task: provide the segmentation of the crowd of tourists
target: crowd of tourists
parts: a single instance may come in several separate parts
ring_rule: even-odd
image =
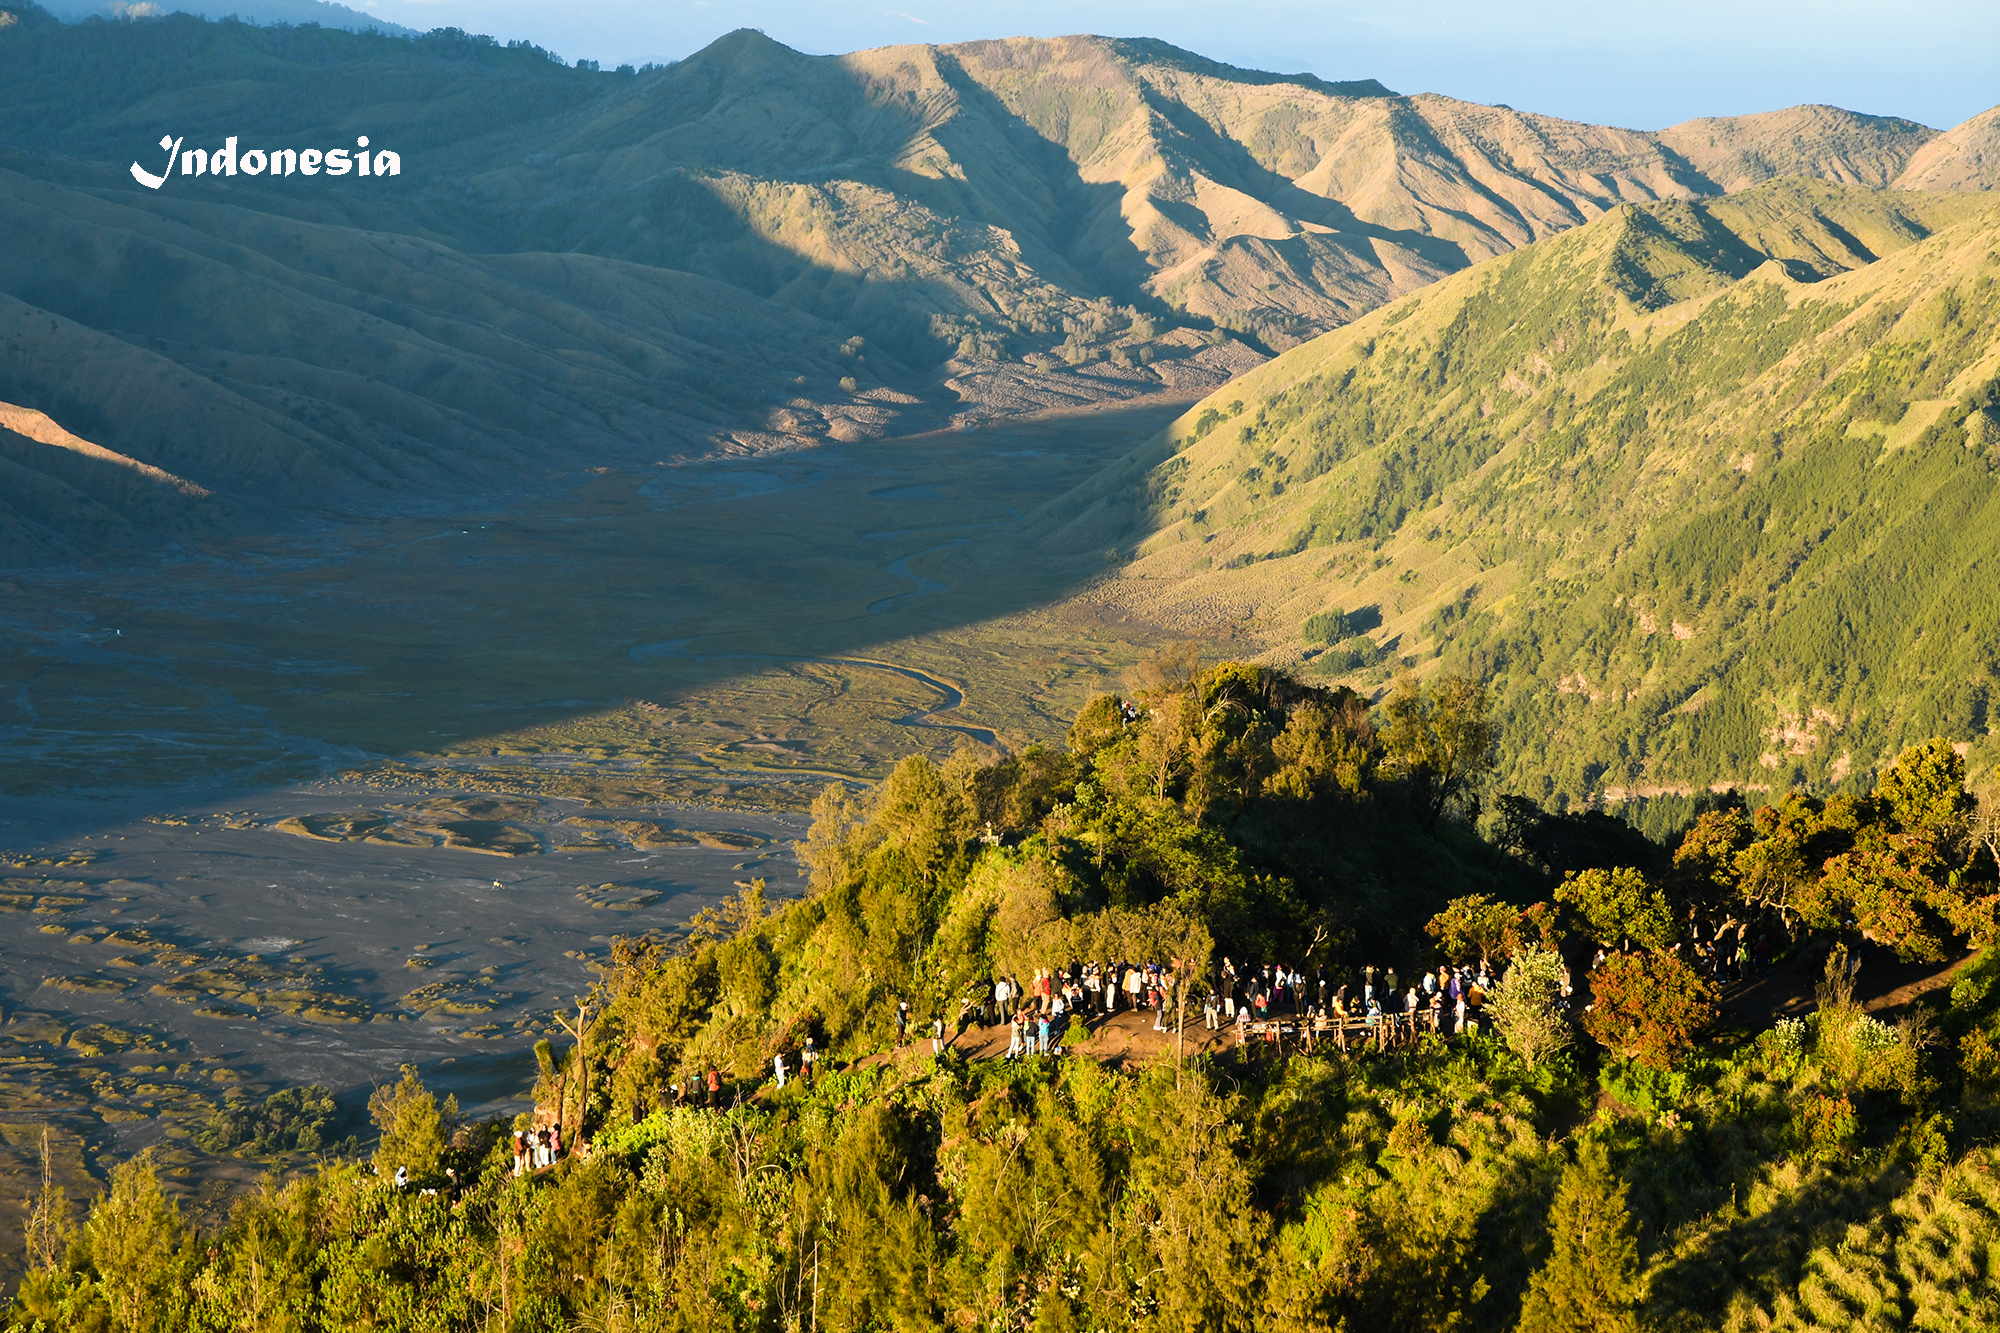
[[[961,1023],[977,1009],[977,1019],[984,1027],[1004,1023],[1011,1029],[1007,1057],[1058,1053],[1070,1024],[1100,1010],[1107,1017],[1121,1011],[1152,1011],[1155,1031],[1166,1031],[1165,1019],[1178,993],[1179,980],[1170,964],[1092,961],[1054,969],[1038,969],[1026,984],[1013,975],[996,976],[983,1003],[967,1002]]]
[[[1235,1029],[1238,1043],[1278,1030],[1366,1030],[1384,1026],[1412,1034],[1422,1031],[1456,1035],[1482,1027],[1485,999],[1495,982],[1485,963],[1470,963],[1401,975],[1396,968],[1367,966],[1343,978],[1321,965],[1310,973],[1278,961],[1243,966],[1226,956],[1206,974],[1184,987],[1171,962],[1089,961],[1036,970],[1026,983],[1009,974],[994,978],[989,995],[966,1003],[960,1021],[1010,1028],[1005,1059],[1059,1053],[1071,1023],[1128,1012],[1151,1015],[1153,1032],[1168,1032],[1198,1021],[1207,1032]],[[1567,966],[1561,974],[1564,1001],[1574,993]]]

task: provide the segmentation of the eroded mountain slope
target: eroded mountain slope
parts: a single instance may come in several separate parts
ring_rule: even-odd
[[[583,255],[469,255],[411,236],[310,223],[201,201],[66,187],[0,169],[0,398],[32,407],[99,444],[224,494],[270,494],[294,500],[358,482],[396,489],[489,486],[600,463],[709,450],[719,438],[782,443],[791,418],[811,414],[824,430],[873,433],[909,399],[876,386],[844,394],[837,381],[857,371],[831,326],[704,278]],[[810,390],[843,406],[814,407],[801,397]]]
[[[1899,188],[1918,190],[2000,190],[2000,107],[1995,107],[1930,140],[1914,154],[1896,183]]]

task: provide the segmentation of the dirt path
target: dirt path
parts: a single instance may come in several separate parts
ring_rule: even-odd
[[[1108,1019],[1100,1011],[1091,1012],[1086,1019],[1092,1037],[1074,1049],[1103,1063],[1119,1066],[1132,1061],[1142,1061],[1172,1054],[1173,1033],[1154,1031],[1152,1011],[1122,1010]],[[953,1051],[967,1059],[1004,1058],[1010,1042],[1007,1024],[988,1026],[977,1025],[966,1028],[951,1043]],[[1183,1039],[1184,1055],[1231,1048],[1236,1044],[1232,1029],[1209,1032],[1203,1025],[1200,1010],[1190,1010]]]
[[[1823,976],[1823,954],[1773,967],[1764,977],[1724,987],[1721,1006],[1724,1026],[1754,1029],[1768,1027],[1776,1018],[1805,1016],[1817,1007],[1816,990]],[[1974,951],[1937,963],[1903,963],[1889,949],[1863,944],[1855,992],[1865,1012],[1893,1022],[1914,999],[1949,986],[1959,970],[1977,956]],[[1095,1008],[1086,1015],[1091,1037],[1074,1050],[1115,1069],[1173,1057],[1173,1032],[1154,1031],[1152,1011],[1122,1010],[1108,1018]],[[1010,1041],[1008,1024],[966,1026],[948,1044],[958,1057],[971,1061],[1006,1058]],[[1226,1052],[1239,1048],[1233,1024],[1226,1023],[1217,1031],[1206,1030],[1199,1009],[1190,1011],[1184,1035],[1183,1055]],[[930,1052],[928,1035],[914,1035],[906,1045],[862,1057],[846,1068],[865,1068],[896,1062],[902,1051]],[[1293,1054],[1300,1048],[1287,1038],[1285,1054]]]
[[[1154,1031],[1152,1011],[1123,1010],[1107,1019],[1099,1009],[1086,1016],[1091,1037],[1073,1049],[1113,1068],[1173,1056],[1173,1032]],[[954,1054],[970,1061],[1005,1058],[1010,1044],[1008,1024],[986,1025],[975,1023],[962,1029],[948,1044]],[[1237,1044],[1233,1026],[1227,1025],[1212,1033],[1204,1027],[1200,1010],[1190,1010],[1183,1040],[1183,1056],[1234,1049]],[[900,1050],[928,1053],[930,1037],[914,1032],[906,1045],[864,1056],[844,1068],[866,1068],[896,1061]]]
[[[1970,951],[1941,962],[1902,963],[1889,948],[1863,943],[1857,952],[1862,967],[1855,977],[1855,994],[1865,1012],[1892,1022],[1917,997],[1950,985],[1957,972],[1977,955]],[[1817,989],[1824,975],[1824,954],[1772,967],[1765,976],[1724,987],[1722,1006],[1724,1021],[1740,1026],[1765,1027],[1780,1017],[1802,1017],[1817,1008]]]

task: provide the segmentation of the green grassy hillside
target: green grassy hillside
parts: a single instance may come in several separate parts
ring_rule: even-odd
[[[1189,412],[1161,439],[1040,515],[1047,541],[1099,545],[1122,538],[1133,559],[1092,596],[1183,634],[1256,637],[1274,662],[1311,663],[1322,675],[1377,686],[1399,669],[1465,666],[1502,682],[1507,782],[1540,799],[1683,797],[1714,783],[1776,787],[1863,782],[1899,746],[1931,734],[1983,739],[2000,623],[1991,595],[2000,504],[2000,208],[1989,197],[1867,192],[1794,180],[1718,201],[1642,205],[1457,276],[1265,365]]]

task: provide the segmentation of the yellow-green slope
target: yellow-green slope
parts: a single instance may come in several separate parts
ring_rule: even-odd
[[[1640,206],[1460,274],[1258,368],[1187,413],[1166,436],[1040,516],[1051,543],[1123,545],[1131,560],[1089,594],[1172,632],[1261,643],[1269,659],[1374,684],[1401,668],[1469,667],[1495,679],[1508,723],[1503,765],[1509,783],[1536,796],[1681,795],[1708,784],[1859,780],[1906,740],[1941,732],[1969,741],[1983,737],[2000,621],[1991,591],[2000,560],[2000,200],[1857,190],[1781,181],[1724,201]],[[1306,642],[1305,619],[1333,609],[1367,636],[1326,648]]]

